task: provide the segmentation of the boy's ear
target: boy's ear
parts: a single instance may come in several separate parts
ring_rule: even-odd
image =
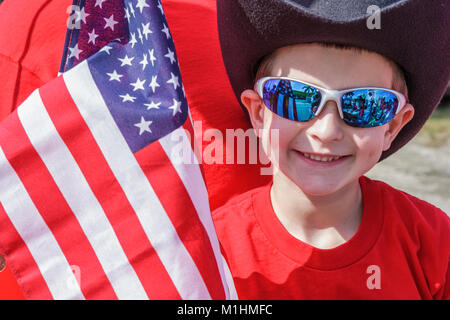
[[[255,131],[255,135],[259,137],[259,129],[263,129],[264,125],[264,105],[262,100],[259,96],[256,91],[250,89],[244,90],[241,95],[241,102],[246,108],[249,114],[252,125]]]
[[[388,128],[385,133],[385,137],[383,151],[387,151],[390,147],[392,142],[404,126],[413,118],[414,114],[414,108],[411,104],[407,103],[394,117],[388,124]]]

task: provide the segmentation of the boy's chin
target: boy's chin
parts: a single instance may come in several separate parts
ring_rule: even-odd
[[[310,178],[296,179],[295,180],[291,179],[294,184],[306,195],[312,197],[325,197],[329,196],[338,195],[345,191],[349,186],[359,182],[359,177],[347,177],[347,179],[340,179],[338,178],[334,179],[331,177]]]
[[[305,195],[315,197],[324,197],[329,196],[335,194],[340,191],[340,190],[339,186],[321,185],[316,185],[310,186],[312,185],[304,186],[306,185],[299,186],[297,185],[299,188]]]

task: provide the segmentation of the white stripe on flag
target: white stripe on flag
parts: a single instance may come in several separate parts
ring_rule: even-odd
[[[190,144],[190,140],[187,136],[183,127],[180,127],[170,134],[159,140],[161,145],[181,179],[191,199],[201,221],[208,235],[215,257],[219,270],[227,298],[228,299],[234,290],[234,283],[227,284],[222,263],[222,253],[221,255],[219,244],[213,223],[210,208],[207,190],[196,158]],[[191,153],[180,160],[175,151],[178,147],[179,141],[179,137],[182,137],[181,142],[189,144],[183,150]],[[192,159],[194,163],[183,163],[187,159]]]
[[[148,299],[146,294],[134,270],[131,266],[100,204],[90,188],[84,176],[72,155],[57,131],[42,101],[40,95],[36,94],[33,103],[18,109],[18,116],[32,144],[46,166],[48,170],[80,224],[119,299]]]
[[[78,108],[111,169],[135,211],[143,229],[166,269],[180,295],[184,299],[211,299],[208,290],[192,258],[183,244],[154,191],[116,124],[100,93],[90,72],[88,64],[84,61],[78,65],[75,73],[71,70],[63,74],[66,85]]]
[[[52,233],[43,219],[16,173],[8,161],[1,147],[0,148],[0,175],[1,179],[0,188],[0,199],[5,211],[18,233],[25,243],[36,263],[54,299],[60,300],[73,299],[84,299],[82,292],[67,260]],[[33,103],[35,92],[23,104]]]

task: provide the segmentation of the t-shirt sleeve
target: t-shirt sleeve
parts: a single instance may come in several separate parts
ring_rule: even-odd
[[[388,219],[397,221],[395,225],[400,226],[395,231],[402,241],[402,246],[407,253],[408,251],[409,268],[414,272],[416,283],[421,290],[426,293],[423,297],[427,299],[449,299],[450,289],[450,276],[449,272],[450,248],[450,218],[444,211],[433,205],[414,196],[393,188],[383,183],[377,182],[384,190],[384,200],[386,209],[388,213]]]
[[[422,264],[428,280],[431,293],[435,300],[450,300],[450,272],[449,268],[450,254],[450,220],[446,213],[439,209],[430,205],[430,208],[433,208],[432,213],[428,215],[427,220],[428,224],[426,229],[418,230],[422,238],[422,245],[420,250],[422,259]]]
[[[433,299],[438,300],[450,300],[450,218],[441,210],[429,204],[428,212],[425,210],[427,221],[426,228],[418,229],[421,238],[421,249],[419,250],[422,260],[422,265],[425,272]]]

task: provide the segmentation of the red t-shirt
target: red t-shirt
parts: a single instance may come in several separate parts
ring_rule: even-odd
[[[419,199],[391,187],[383,182],[371,180],[366,177],[361,177],[360,182],[363,198],[363,218],[357,233],[347,242],[333,249],[317,249],[293,237],[283,226],[274,213],[270,198],[270,184],[254,189],[232,199],[212,214],[223,252],[232,273],[239,299],[450,299],[450,273],[449,268],[450,246],[450,219],[443,211]]]

